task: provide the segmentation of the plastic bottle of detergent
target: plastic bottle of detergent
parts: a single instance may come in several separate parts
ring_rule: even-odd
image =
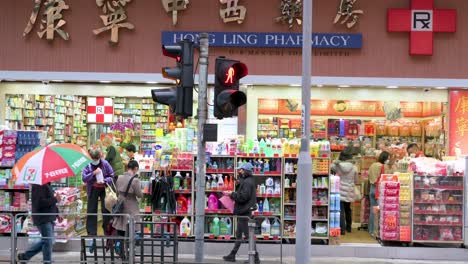
[[[220,221],[218,217],[216,217],[213,219],[212,228],[212,234],[215,236],[219,236],[220,234]]]
[[[211,193],[208,199],[208,209],[211,210],[218,210],[219,208],[219,201],[217,197],[213,192],[212,195]]]
[[[261,232],[262,236],[270,236],[271,232],[271,226],[270,222],[268,218],[267,218],[262,222],[261,227]]]
[[[275,219],[274,223],[271,226],[271,230],[270,232],[271,236],[280,236],[281,231],[279,230],[281,230],[281,226],[278,220],[279,219]]]
[[[186,217],[184,217],[180,224],[180,228],[179,232],[180,236],[189,236],[191,232],[191,224],[190,220]]]
[[[266,213],[270,212],[270,206],[269,202],[267,198],[265,198],[263,204],[263,212],[268,212]]]
[[[211,189],[217,189],[218,187],[217,176],[218,175],[214,174],[212,176],[213,179],[211,183]]]
[[[179,195],[176,202],[176,213],[180,214],[183,213],[187,213],[188,207],[188,202],[187,198],[182,195]]]
[[[223,218],[222,217],[220,224],[220,235],[232,235],[232,222],[231,218],[227,217]]]
[[[187,200],[187,213],[190,214],[192,213],[192,202],[190,196]]]
[[[174,190],[179,190],[181,186],[182,178],[182,176],[179,171],[178,171],[174,177]]]
[[[225,189],[225,182],[224,182],[222,174],[218,174],[218,177],[217,188],[223,190]]]

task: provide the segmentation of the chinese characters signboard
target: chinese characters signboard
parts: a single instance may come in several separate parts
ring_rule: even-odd
[[[98,29],[92,30],[95,35],[111,30],[111,35],[110,44],[117,44],[119,40],[119,29],[121,28],[134,29],[134,25],[128,22],[124,22],[127,18],[125,7],[131,0],[96,0],[96,4],[101,7],[104,14],[100,16],[101,19],[104,25],[104,27]]]
[[[302,0],[282,0],[280,7],[280,16],[276,18],[275,19],[276,22],[287,23],[289,28],[291,29],[293,27],[295,22],[299,25],[303,24],[302,23]]]
[[[220,11],[220,17],[222,18],[224,23],[235,22],[239,24],[243,23],[244,20],[246,15],[246,11],[247,11],[245,7],[241,5],[237,5],[239,0],[220,0],[220,3],[224,5],[225,3],[226,7],[225,9],[221,8]]]
[[[161,0],[164,8],[167,13],[172,13],[172,17],[173,25],[176,25],[177,23],[177,19],[178,11],[182,11],[187,9],[187,5],[189,4],[189,0]]]
[[[87,123],[111,123],[113,120],[113,101],[111,98],[97,97],[88,97],[87,112]]]
[[[347,28],[351,28],[358,22],[359,16],[360,14],[364,14],[365,13],[361,10],[354,10],[353,7],[357,0],[340,0],[340,5],[339,5],[337,14],[334,20],[334,24],[338,23],[341,20],[340,24],[344,24],[346,23]]]
[[[64,0],[46,0],[44,3],[44,11],[42,14],[40,29],[37,33],[41,39],[45,36],[47,40],[53,40],[56,32],[60,36],[65,40],[69,40],[69,34],[61,28],[67,23],[63,18],[62,11],[70,9]],[[40,13],[43,0],[35,0],[32,13],[25,29],[22,36],[28,35],[33,28]]]
[[[449,134],[449,149],[450,155],[454,155],[453,156],[461,154],[468,155],[468,91],[451,91],[449,101],[450,105]]]

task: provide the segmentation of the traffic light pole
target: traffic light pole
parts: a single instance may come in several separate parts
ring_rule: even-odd
[[[296,250],[295,255],[297,264],[310,264],[311,254],[311,241],[312,201],[312,161],[310,153],[310,109],[311,95],[312,43],[312,0],[303,0],[303,36],[302,59],[302,132],[301,145],[298,163],[297,190],[297,206],[296,210],[297,214],[297,224],[296,229],[302,231],[296,233]]]
[[[198,97],[198,121],[197,144],[197,156],[196,199],[196,203],[195,207],[196,211],[195,230],[195,257],[196,263],[204,263],[204,237],[205,215],[205,190],[206,158],[205,154],[206,146],[204,138],[204,128],[207,118],[207,90],[208,68],[208,33],[201,33],[200,36],[199,74]]]

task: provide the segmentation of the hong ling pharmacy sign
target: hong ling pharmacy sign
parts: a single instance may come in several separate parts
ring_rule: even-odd
[[[209,45],[213,47],[239,47],[262,48],[302,48],[303,39],[301,33],[278,33],[256,32],[208,32],[209,36]],[[362,48],[362,34],[358,33],[349,34],[341,33],[312,33],[312,48],[329,48],[352,49],[358,49]],[[198,45],[199,35],[202,32],[196,32],[162,31],[162,45],[169,45],[185,39],[193,40]]]

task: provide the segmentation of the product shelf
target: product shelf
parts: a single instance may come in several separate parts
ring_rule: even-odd
[[[421,210],[414,211],[414,214],[420,214],[437,215],[463,215],[463,212],[461,211],[448,211],[442,212],[438,211],[422,210]]]
[[[448,222],[424,222],[414,221],[414,225],[425,226],[463,226],[463,223],[461,222],[454,223]]]
[[[442,200],[426,200],[416,199],[414,203],[419,204],[448,204],[453,205],[451,204],[460,205],[464,203],[462,201],[458,201]]]

